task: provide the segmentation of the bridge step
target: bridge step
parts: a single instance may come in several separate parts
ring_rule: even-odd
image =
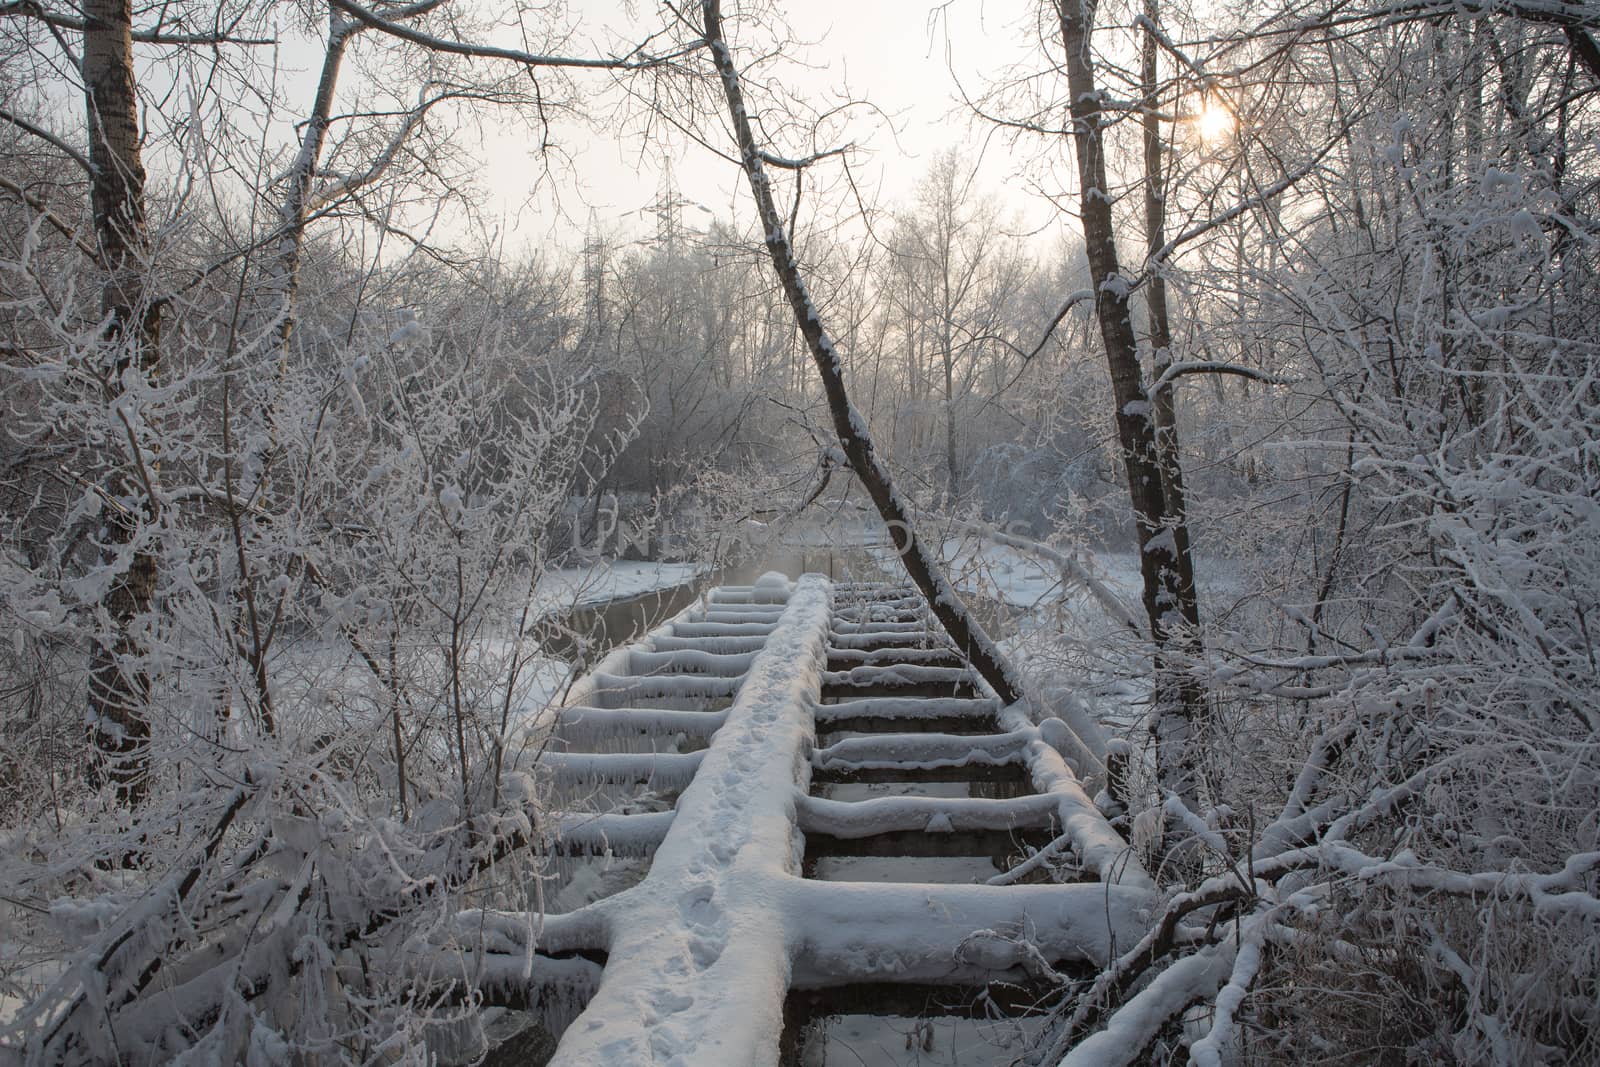
[[[829,647],[827,663],[829,672],[840,673],[862,666],[883,666],[892,664],[964,669],[968,665],[953,648],[916,648],[894,647],[873,650]]]
[[[998,721],[992,718],[962,716],[956,717],[903,720],[869,717],[836,720],[824,728],[819,724],[815,745],[820,749],[832,747],[842,741],[897,733],[924,732],[960,736],[981,736],[998,732]]]
[[[774,623],[761,622],[693,621],[670,624],[670,635],[678,637],[744,637],[755,636],[764,639],[774,630]]]
[[[970,766],[1024,762],[1024,749],[1032,737],[1021,732],[962,735],[923,732],[919,733],[885,733],[845,739],[831,746],[815,749],[812,762],[817,769],[856,767],[860,768],[894,766],[929,768],[943,766]]]
[[[682,739],[702,747],[726,719],[724,712],[651,708],[600,708],[580,705],[561,709],[557,717],[557,736],[551,739],[550,746],[553,751],[615,751],[614,745],[641,743],[646,745],[643,751],[673,751]]]
[[[971,831],[932,833],[919,829],[893,831],[862,837],[839,837],[815,833],[806,835],[806,863],[825,857],[996,857],[1003,860],[1020,852],[1022,848],[1040,849],[1053,840],[1054,835],[1046,831]]]
[[[652,650],[659,652],[698,650],[720,655],[756,652],[765,645],[767,634],[756,634],[747,636],[727,636],[693,637],[670,635],[653,636],[649,642]]]
[[[891,1050],[904,1063],[933,1062],[973,1064],[1011,1063],[1023,1049],[1021,1041],[1041,1034],[1051,1012],[1061,998],[1061,986],[1047,981],[1026,979],[977,985],[944,985],[879,982],[792,991],[786,1001],[779,1067],[865,1062],[859,1050]],[[1094,969],[1065,963],[1056,968],[1070,978],[1086,981],[1094,976]]]
[[[893,784],[952,783],[988,786],[981,796],[1022,796],[1032,792],[1022,763],[993,765],[928,767],[906,766],[828,768],[814,770],[812,776],[813,786]]]
[[[678,649],[658,651],[635,651],[629,654],[630,673],[638,675],[691,674],[732,678],[741,677],[747,672],[755,655],[754,651],[730,653],[717,653],[694,649]]]
[[[824,701],[881,696],[936,698],[974,698],[978,696],[974,675],[969,669],[961,668],[894,664],[890,665],[855,667],[846,671],[829,671],[823,676],[821,697]]]
[[[899,723],[910,723],[929,718],[966,718],[994,720],[999,710],[998,702],[991,698],[917,698],[879,697],[844,700],[815,708],[815,720],[819,726],[830,726],[842,720],[857,718],[881,719]]]
[[[742,681],[742,676],[726,677],[706,675],[626,675],[595,672],[592,676],[595,686],[595,703],[602,707],[613,708],[665,706],[670,708],[675,704],[687,704],[691,706],[704,706],[714,702],[731,700]]]
[[[902,621],[862,622],[840,619],[835,619],[832,626],[832,634],[836,638],[840,635],[914,634],[928,640],[928,628],[923,621]]]

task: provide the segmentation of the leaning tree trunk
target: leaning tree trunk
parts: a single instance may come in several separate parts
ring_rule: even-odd
[[[1170,512],[1158,443],[1155,411],[1142,377],[1130,307],[1131,283],[1120,271],[1108,185],[1100,93],[1096,86],[1090,44],[1096,9],[1095,0],[1057,0],[1056,6],[1064,49],[1079,178],[1081,220],[1097,315],[1112,381],[1115,417],[1136,525],[1143,587],[1143,601],[1156,651],[1154,733],[1159,784],[1189,802],[1195,800],[1197,782],[1194,728],[1204,709],[1203,694],[1186,676],[1177,660],[1194,649],[1196,632],[1187,622],[1197,618],[1192,580],[1185,584],[1183,575],[1193,570],[1168,523]]]
[[[159,309],[147,292],[149,244],[144,209],[145,172],[142,164],[133,57],[131,0],[89,0],[84,5],[83,74],[86,92],[95,234],[106,278],[102,291],[102,313],[107,324],[103,338],[102,399],[119,440],[105,457],[101,566],[114,569],[115,575],[99,606],[103,625],[91,656],[87,697],[91,780],[112,782],[122,803],[140,804],[148,788],[148,760],[150,679],[138,630],[150,612],[157,579],[156,558],[144,542],[156,508],[150,481],[154,470],[122,405],[127,403],[126,377],[153,374],[159,356]]]
[[[845,388],[840,358],[803,281],[781,216],[776,207],[761,150],[757,147],[730,50],[723,36],[719,0],[702,0],[705,37],[719,75],[740,149],[741,163],[755,200],[774,267],[821,380],[835,428],[845,455],[886,523],[893,544],[908,573],[963,656],[1007,704],[1018,700],[1024,690],[1002,655],[949,583],[936,553],[916,534],[909,508],[895,490],[890,473],[876,453],[865,417],[851,405]]]

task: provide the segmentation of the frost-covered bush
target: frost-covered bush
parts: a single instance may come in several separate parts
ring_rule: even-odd
[[[3,847],[5,1046],[34,1062],[418,1061],[443,1042],[473,1047],[481,1000],[449,920],[466,904],[538,910],[538,800],[519,760],[553,679],[535,638],[534,586],[545,566],[547,537],[582,465],[615,453],[619,437],[594,433],[596,392],[519,352],[487,344],[451,357],[391,331],[378,315],[337,344],[303,324],[309,342],[274,360],[270,320],[226,335],[230,307],[214,293],[167,309],[160,370],[123,367],[119,393],[101,391],[91,371],[107,358],[93,307],[77,302],[70,280],[7,261],[13,331],[30,344],[3,364],[5,396],[29,398],[3,422],[9,467],[0,516],[0,618],[6,686],[0,693],[0,843]],[[107,631],[102,595],[138,552],[154,560],[158,584],[120,667],[150,678],[149,698],[137,708],[149,737],[133,751],[138,793],[89,777],[83,699],[89,650]],[[98,552],[100,518],[108,508],[139,516],[125,553]],[[116,466],[141,470],[138,479],[112,483],[94,473]],[[105,485],[137,486],[149,499],[107,492]]]
[[[1206,655],[1192,665],[1211,689],[1201,813],[1148,790],[1134,806],[1174,816],[1202,857],[1191,872],[1168,869],[1169,892],[1149,937],[1076,997],[1038,1062],[1056,1062],[1086,1034],[1105,1027],[1130,1047],[1184,1048],[1192,1063],[1580,1064],[1597,1059],[1600,910],[1600,640],[1600,361],[1593,84],[1557,34],[1509,19],[1449,18],[1423,25],[1361,26],[1340,40],[1298,38],[1271,58],[1319,87],[1315,108],[1294,100],[1280,123],[1248,93],[1246,143],[1226,162],[1254,181],[1326,147],[1312,175],[1269,205],[1254,205],[1217,254],[1190,256],[1183,279],[1196,339],[1213,350],[1248,354],[1280,381],[1237,408],[1207,404],[1213,437],[1265,442],[1243,481],[1213,473],[1189,480],[1200,572],[1221,555],[1237,573],[1237,592],[1201,589]]]
[[[1600,716],[1593,606],[1600,601],[1600,331],[1596,330],[1594,260],[1574,234],[1593,201],[1555,187],[1536,147],[1511,136],[1462,159],[1447,112],[1415,118],[1398,106],[1363,123],[1323,202],[1325,226],[1306,226],[1277,271],[1260,275],[1261,321],[1295,325],[1290,358],[1311,383],[1319,443],[1331,459],[1319,519],[1321,551],[1286,595],[1295,620],[1276,652],[1239,655],[1223,678],[1228,701],[1253,688],[1241,724],[1277,722],[1286,699],[1305,737],[1335,738],[1309,785],[1302,819],[1266,847],[1311,847],[1319,900],[1275,901],[1276,916],[1302,933],[1263,974],[1258,1020],[1276,1054],[1357,1062],[1583,1062],[1594,1058],[1595,1004],[1581,992],[1600,978]],[[1218,748],[1214,788],[1237,811],[1262,798],[1238,791],[1253,775]],[[1396,41],[1393,55],[1420,66],[1422,49],[1469,47],[1441,31],[1444,41]],[[1372,220],[1361,230],[1335,224],[1344,197],[1362,197]],[[1274,729],[1287,769],[1307,751]],[[1573,148],[1567,166],[1594,166],[1593,150]],[[1335,840],[1361,856],[1314,852]]]

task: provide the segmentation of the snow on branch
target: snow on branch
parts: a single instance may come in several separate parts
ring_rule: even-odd
[[[1528,904],[1537,914],[1565,913],[1588,922],[1600,922],[1600,899],[1589,887],[1590,875],[1600,867],[1600,850],[1570,856],[1561,870],[1544,874],[1506,870],[1459,872],[1420,862],[1415,855],[1406,850],[1387,860],[1369,856],[1348,845],[1328,843],[1299,850],[1299,854],[1364,881],[1387,884],[1420,891],[1471,897],[1489,897]],[[1280,857],[1280,861],[1295,856],[1295,852]]]
[[[1059,1062],[1060,1067],[1119,1067],[1141,1061],[1140,1053],[1170,1020],[1196,1002],[1211,999],[1232,974],[1236,952],[1230,940],[1223,940],[1174,963],[1108,1018],[1104,1028],[1075,1044]]]
[[[1183,376],[1203,373],[1232,375],[1271,385],[1286,385],[1294,383],[1290,379],[1247,366],[1220,361],[1184,361],[1170,364],[1152,384],[1149,391],[1153,395],[1168,387]]]
[[[1196,1067],[1222,1067],[1226,1055],[1234,1050],[1238,1013],[1260,970],[1263,960],[1263,944],[1268,928],[1266,917],[1255,914],[1242,923],[1232,969],[1227,981],[1216,995],[1212,1021],[1207,1035],[1190,1046],[1190,1062]]]

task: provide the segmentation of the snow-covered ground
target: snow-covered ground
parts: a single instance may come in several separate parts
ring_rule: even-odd
[[[629,598],[686,584],[708,572],[708,565],[697,563],[672,563],[604,560],[588,566],[551,570],[541,577],[534,598],[535,607],[541,615],[579,607],[591,606]]]
[[[1065,590],[1058,570],[1011,547],[973,539],[946,541],[941,555],[952,570],[958,588],[964,593],[976,593],[1017,608],[1030,609],[1060,598]]]

